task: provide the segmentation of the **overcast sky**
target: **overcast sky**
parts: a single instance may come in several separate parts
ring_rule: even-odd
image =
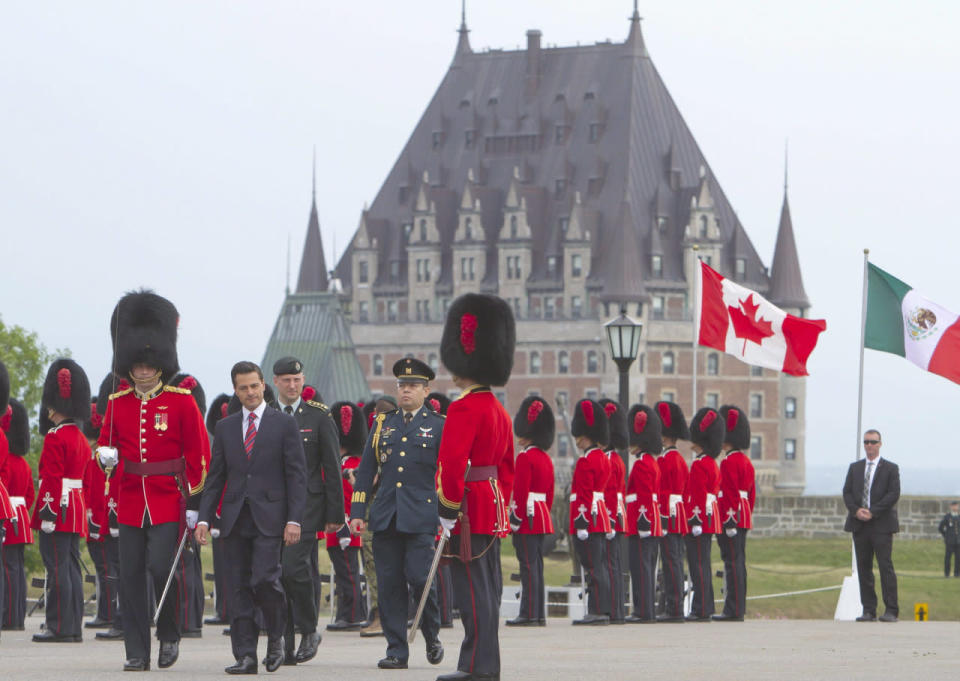
[[[317,145],[317,203],[328,256],[342,251],[451,62],[460,18],[460,0],[336,2],[58,2],[6,4],[0,30],[0,292],[2,321],[37,331],[48,348],[69,347],[96,384],[110,365],[108,314],[123,291],[145,284],[173,300],[181,312],[180,365],[197,375],[210,396],[227,388],[233,361],[261,358],[284,294],[289,239],[294,281],[310,206],[312,147]],[[645,41],[655,64],[764,261],[770,265],[783,191],[784,143],[789,139],[789,197],[811,314],[829,323],[808,365],[807,462],[840,466],[854,457],[863,248],[870,247],[872,260],[949,309],[960,311],[956,251],[960,89],[960,2],[674,2],[641,2]],[[867,351],[864,422],[883,431],[886,455],[907,467],[956,469],[954,431],[960,387],[893,356]],[[472,0],[466,11],[473,49],[519,47],[529,28],[541,29],[546,46],[625,39],[631,0]]]

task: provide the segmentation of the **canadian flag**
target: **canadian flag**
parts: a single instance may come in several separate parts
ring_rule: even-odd
[[[726,352],[749,364],[773,369],[797,376],[807,375],[806,361],[816,345],[820,333],[826,329],[826,321],[800,318],[786,313],[755,292],[725,278],[700,260],[698,288],[700,305],[696,312],[696,329],[699,344]]]

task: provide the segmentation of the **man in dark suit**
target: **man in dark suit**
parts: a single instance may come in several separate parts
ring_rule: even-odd
[[[263,376],[259,366],[250,362],[238,362],[230,372],[235,392],[242,405],[241,411],[223,418],[216,424],[210,472],[200,507],[196,536],[201,545],[208,542],[210,525],[222,496],[220,529],[227,572],[226,583],[231,596],[231,640],[236,663],[224,670],[230,674],[257,674],[256,646],[259,632],[254,619],[255,605],[261,609],[268,636],[267,656],[263,661],[266,671],[275,671],[283,662],[282,638],[285,620],[286,600],[281,584],[281,543],[289,546],[299,542],[306,495],[306,468],[300,433],[294,418],[268,407],[263,399],[264,389]]]
[[[287,619],[284,637],[284,664],[292,665],[309,661],[316,655],[321,636],[317,630],[319,594],[315,590],[312,574],[315,570],[318,548],[317,531],[335,532],[345,524],[342,479],[339,461],[338,432],[326,405],[304,395],[305,380],[302,363],[296,357],[283,357],[273,364],[273,378],[277,399],[272,406],[296,419],[306,460],[306,503],[302,521],[300,542],[283,548],[281,581],[287,596]],[[300,646],[294,654],[295,624],[301,633]]]
[[[853,533],[861,600],[863,611],[856,621],[876,621],[877,600],[873,571],[873,557],[876,556],[885,611],[879,620],[883,622],[896,622],[898,617],[897,579],[892,560],[892,535],[900,530],[896,505],[900,495],[900,481],[898,465],[880,457],[881,435],[877,430],[872,429],[865,432],[863,441],[866,457],[850,465],[843,488],[843,500],[849,510],[844,529]]]

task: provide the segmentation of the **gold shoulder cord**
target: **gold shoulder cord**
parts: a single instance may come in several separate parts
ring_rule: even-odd
[[[376,416],[376,428],[373,434],[372,447],[376,460],[379,475],[382,465],[380,460],[379,447],[380,435],[383,423],[387,414],[381,413]]]

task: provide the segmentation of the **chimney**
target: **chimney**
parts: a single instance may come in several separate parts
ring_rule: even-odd
[[[527,94],[533,94],[537,90],[539,83],[539,78],[541,67],[541,31],[536,29],[527,30],[527,51],[526,66]]]

